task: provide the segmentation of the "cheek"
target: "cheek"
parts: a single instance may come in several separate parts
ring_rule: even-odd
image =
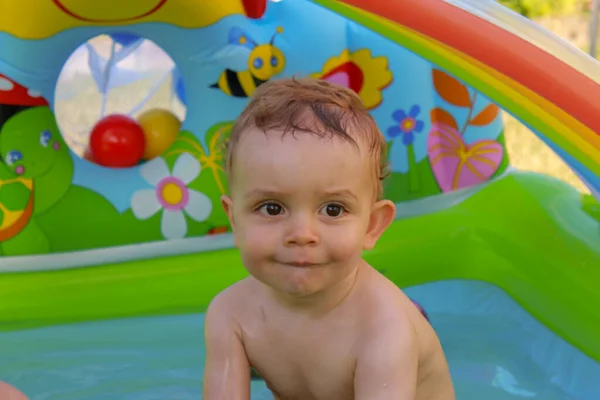
[[[258,225],[246,225],[242,224],[238,229],[236,239],[237,244],[244,267],[250,274],[259,280],[266,283],[270,282],[274,272],[270,266],[274,255],[276,253],[278,237],[275,229],[265,229],[265,227]]]
[[[366,229],[367,228],[358,223],[351,226],[344,226],[336,227],[335,232],[330,232],[327,236],[327,246],[331,257],[338,260],[347,260],[361,256]]]
[[[277,231],[274,227],[247,223],[247,221],[241,220],[238,224],[236,234],[236,240],[239,248],[242,253],[246,253],[251,258],[259,257],[272,252],[278,239],[278,235]]]

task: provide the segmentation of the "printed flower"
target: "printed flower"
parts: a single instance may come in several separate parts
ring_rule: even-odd
[[[465,143],[464,139],[456,129],[448,125],[436,123],[432,127],[427,140],[427,148],[429,161],[436,180],[441,190],[447,192],[472,186],[488,181],[496,172],[500,166],[504,155],[504,147],[496,140],[481,139],[469,144]]]
[[[420,106],[414,104],[407,114],[404,110],[399,109],[392,114],[392,118],[397,122],[397,125],[390,127],[387,132],[389,137],[393,139],[401,135],[403,144],[407,146],[414,142],[414,134],[422,132],[424,125],[423,121],[416,119],[421,110]]]
[[[161,232],[166,239],[184,238],[187,233],[186,215],[192,219],[199,222],[206,220],[212,211],[212,201],[205,195],[186,186],[199,176],[201,169],[200,163],[190,154],[184,153],[176,160],[171,174],[165,160],[159,157],[148,162],[140,167],[140,173],[143,179],[155,188],[139,190],[132,196],[131,207],[136,218],[143,220],[150,218],[162,209]]]

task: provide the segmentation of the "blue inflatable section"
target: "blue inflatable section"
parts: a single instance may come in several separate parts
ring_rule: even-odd
[[[427,133],[431,128],[431,110],[441,105],[461,126],[468,116],[474,116],[491,103],[480,94],[471,109],[452,106],[440,98],[433,86],[431,64],[381,37],[316,5],[301,1],[269,3],[266,15],[258,21],[236,16],[228,17],[209,27],[195,30],[183,29],[170,25],[149,23],[129,26],[127,33],[121,28],[107,31],[120,45],[134,45],[138,36],[152,40],[169,54],[177,65],[173,81],[175,91],[189,111],[181,129],[191,132],[204,144],[205,133],[215,124],[234,120],[248,101],[245,96],[237,97],[224,93],[243,80],[241,74],[252,66],[254,52],[257,47],[271,44],[283,53],[283,70],[275,76],[310,75],[325,76],[346,60],[355,61],[361,71],[356,73],[342,67],[344,76],[329,76],[350,86],[362,85],[363,97],[384,133],[393,133],[401,115],[413,118],[418,123],[409,144],[404,137],[389,136],[392,170],[398,174],[408,174],[410,162],[417,164],[427,158]],[[10,58],[0,60],[0,72],[25,86],[39,90],[52,104],[58,75],[70,54],[89,38],[107,33],[106,29],[82,28],[62,32],[48,39],[35,41],[21,40],[0,32],[0,47]],[[120,213],[129,208],[133,193],[149,186],[141,177],[138,168],[111,171],[75,157],[73,184],[94,190],[107,199]],[[482,139],[498,140],[502,134],[502,121],[499,115],[484,126],[469,126],[464,133],[464,142],[469,143]],[[226,70],[234,71],[228,78],[222,78]]]
[[[113,398],[137,400],[160,399],[200,399],[205,347],[201,338],[203,334],[203,315],[193,315],[106,321],[7,333],[0,333],[0,376],[9,383],[28,393],[47,400],[78,399],[99,400]],[[597,379],[600,374],[600,366],[533,319],[502,291],[486,283],[463,281],[447,281],[408,288],[406,292],[426,309],[444,348],[449,364],[458,399],[513,400],[533,399],[548,400],[592,400],[597,398]],[[263,381],[252,381],[252,400],[273,399]]]

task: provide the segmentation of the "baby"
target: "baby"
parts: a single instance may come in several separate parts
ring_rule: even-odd
[[[263,378],[276,399],[313,400],[454,400],[455,396],[446,360],[437,337],[427,320],[401,290],[362,259],[362,250],[371,250],[395,217],[395,204],[381,198],[386,168],[386,141],[357,95],[348,89],[315,79],[279,79],[260,86],[232,129],[226,163],[231,195],[222,197],[222,204],[230,220],[242,261],[250,276],[218,294],[207,309],[205,337],[207,352],[203,390],[203,400],[245,400],[250,398],[250,367],[254,368]]]

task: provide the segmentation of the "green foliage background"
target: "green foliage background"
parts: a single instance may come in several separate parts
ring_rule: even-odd
[[[577,12],[581,12],[587,10],[591,1],[589,0],[498,0],[500,3],[529,18],[548,16],[555,15],[569,14]]]

